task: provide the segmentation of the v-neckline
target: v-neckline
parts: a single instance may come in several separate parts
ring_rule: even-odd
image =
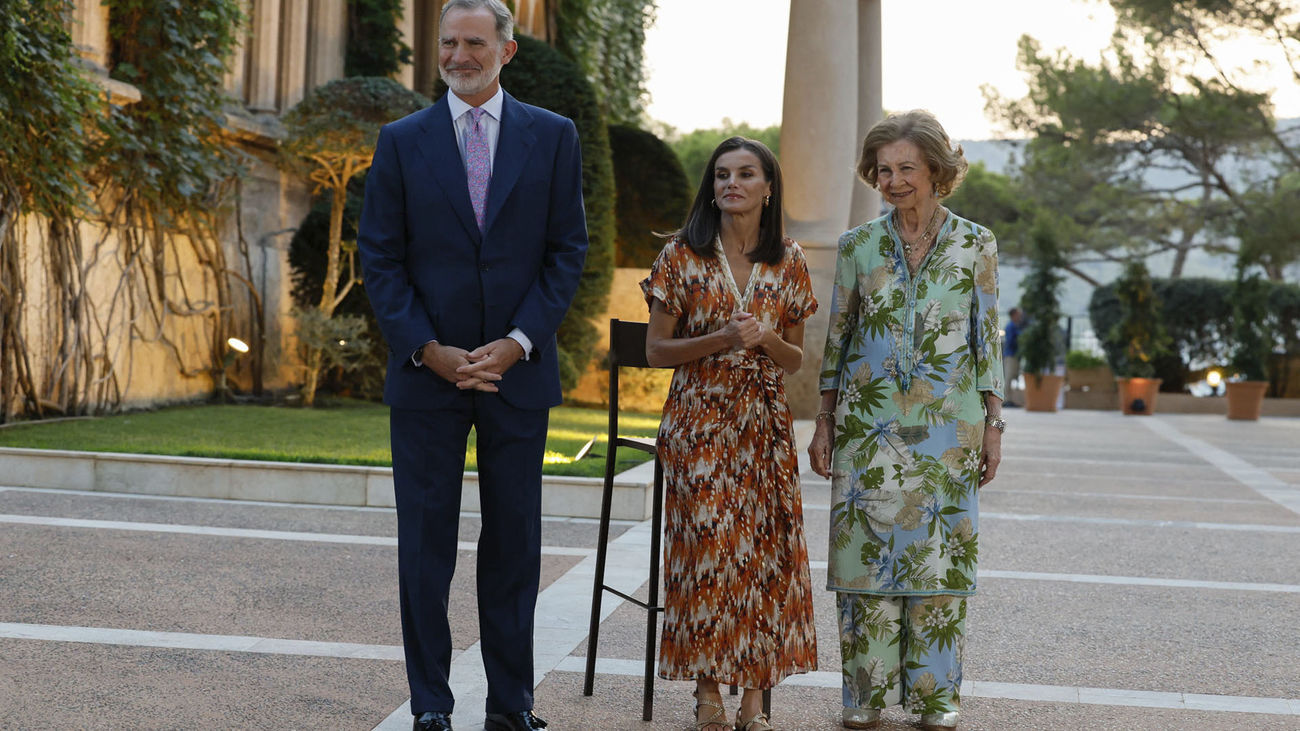
[[[753,262],[743,294],[737,283],[730,262],[722,245],[719,235],[715,240],[715,249],[725,274],[730,290],[735,298],[738,306],[743,308],[747,306],[752,293],[760,262]]]

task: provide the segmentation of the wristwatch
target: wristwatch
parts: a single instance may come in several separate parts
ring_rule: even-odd
[[[995,428],[1004,433],[1006,428],[1006,421],[999,415],[987,415],[985,421],[986,425]]]

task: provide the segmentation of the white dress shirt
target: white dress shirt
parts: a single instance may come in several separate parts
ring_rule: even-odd
[[[489,169],[493,170],[500,130],[500,122],[504,101],[504,91],[499,86],[497,92],[480,107],[486,113],[480,117],[480,124],[486,136],[489,150]],[[473,120],[469,113],[472,106],[449,90],[447,94],[449,108],[463,165],[466,158],[467,137]],[[519,343],[524,352],[523,360],[528,360],[532,350],[531,341],[523,331],[516,327],[507,336]],[[412,356],[412,362],[421,366],[418,349]]]

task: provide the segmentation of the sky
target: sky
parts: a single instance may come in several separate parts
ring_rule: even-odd
[[[1074,57],[1095,63],[1110,42],[1116,16],[1106,2],[1091,0],[882,0],[883,106],[890,110],[925,108],[935,113],[953,139],[991,139],[1007,136],[985,117],[981,85],[990,84],[1007,98],[1021,98],[1027,91],[1022,73],[1015,66],[1018,40],[1023,33],[1037,38],[1045,49],[1065,48]],[[682,131],[719,126],[724,117],[762,127],[781,122],[789,0],[658,0],[657,20],[646,36],[645,54],[650,95],[649,116]],[[1278,75],[1272,87],[1283,90],[1273,98],[1280,118],[1300,116],[1300,86]],[[1254,47],[1235,47],[1241,64],[1259,55]]]

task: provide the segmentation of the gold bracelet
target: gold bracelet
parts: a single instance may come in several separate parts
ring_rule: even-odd
[[[824,418],[833,420],[834,416],[834,412],[829,410],[822,410],[816,415],[816,419],[820,420]]]

